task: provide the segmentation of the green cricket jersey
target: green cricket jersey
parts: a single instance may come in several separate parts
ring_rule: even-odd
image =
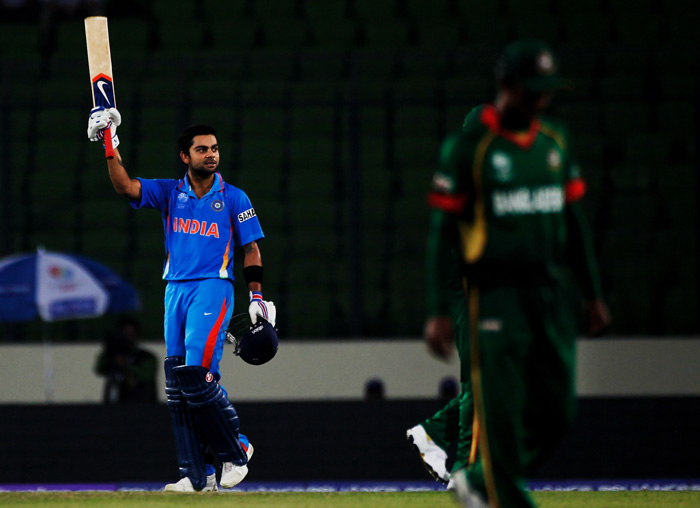
[[[545,119],[535,119],[527,131],[515,132],[502,129],[496,108],[486,105],[474,109],[466,118],[462,129],[448,137],[441,148],[439,167],[433,178],[429,199],[430,206],[438,212],[433,217],[428,252],[428,313],[440,312],[444,307],[444,274],[435,268],[448,261],[444,252],[458,248],[468,280],[490,284],[532,282],[558,279],[564,271],[571,251],[575,250],[573,264],[587,296],[596,296],[600,293],[597,270],[582,213],[575,203],[585,194],[585,184],[570,150],[566,131],[560,126]]]

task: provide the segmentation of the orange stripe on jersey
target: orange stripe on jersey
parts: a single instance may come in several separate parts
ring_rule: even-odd
[[[585,195],[586,189],[586,184],[584,180],[580,178],[576,178],[567,182],[565,188],[565,199],[567,203],[571,203],[579,200]]]
[[[208,369],[210,369],[215,347],[222,323],[225,317],[227,309],[227,304],[226,299],[224,299],[220,313],[214,325],[208,335],[207,341],[204,350],[202,362],[202,366]]]
[[[462,193],[454,195],[449,195],[433,191],[428,194],[428,205],[432,208],[438,209],[453,214],[458,214],[463,212],[467,201],[467,197],[466,193]]]
[[[227,267],[228,264],[230,255],[229,256],[230,249],[231,243],[232,245],[234,227],[233,220],[234,219],[230,218],[231,231],[231,235],[227,244],[225,252],[223,258],[223,262],[220,268],[219,273],[220,278],[228,278]]]
[[[468,460],[468,465],[471,466],[476,462],[477,456],[479,436],[479,420],[475,411],[472,424],[472,439],[469,457]]]

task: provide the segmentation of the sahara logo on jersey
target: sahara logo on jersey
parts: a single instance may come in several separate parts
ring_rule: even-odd
[[[198,234],[201,236],[214,236],[215,238],[219,238],[219,230],[218,225],[215,221],[208,226],[207,221],[200,221],[192,219],[184,219],[175,217],[173,220],[173,231],[176,232],[190,234]]]
[[[256,216],[256,214],[253,208],[251,208],[239,214],[238,215],[238,219],[240,223],[244,223],[243,222],[252,218]]]
[[[495,215],[499,217],[510,215],[525,215],[534,214],[557,213],[563,211],[565,199],[564,192],[562,186],[551,185],[532,189],[525,187],[510,190],[497,190],[493,192],[493,210]]]

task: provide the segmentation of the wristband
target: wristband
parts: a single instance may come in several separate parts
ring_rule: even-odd
[[[250,300],[251,302],[256,301],[261,301],[262,303],[263,299],[262,292],[250,292]]]
[[[244,267],[242,271],[245,281],[247,285],[253,282],[263,283],[263,267],[259,265],[249,265],[251,266]]]

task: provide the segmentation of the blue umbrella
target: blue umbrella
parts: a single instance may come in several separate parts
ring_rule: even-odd
[[[51,252],[39,249],[36,253],[11,255],[0,260],[0,321],[12,322],[31,320],[38,317],[47,322],[70,319],[80,319],[97,317],[107,313],[117,313],[139,309],[140,305],[138,296],[134,288],[109,269],[95,261],[79,255]]]
[[[93,260],[77,255],[52,252],[39,248],[36,253],[11,255],[0,260],[0,321],[11,322],[32,320],[38,317],[45,323],[62,320],[94,318],[107,313],[118,313],[138,309],[141,303],[134,288],[109,269]],[[54,372],[47,325],[42,324],[46,402],[53,402],[53,382]]]

